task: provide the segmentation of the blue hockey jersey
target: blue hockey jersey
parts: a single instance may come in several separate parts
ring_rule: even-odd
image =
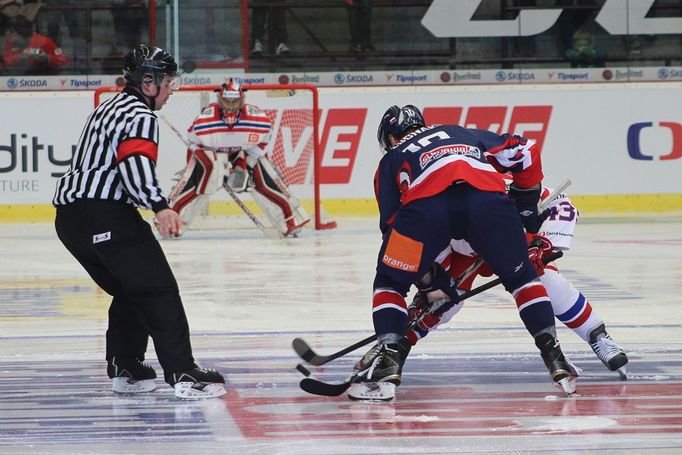
[[[401,205],[406,205],[415,200],[439,194],[455,182],[463,181],[483,191],[506,192],[503,173],[511,173],[516,185],[522,188],[530,188],[540,183],[543,177],[540,154],[534,145],[534,141],[519,136],[507,134],[500,135],[486,130],[469,129],[454,125],[433,125],[421,128],[407,135],[380,160],[375,176],[375,194],[380,212],[380,228],[383,234],[387,231]]]

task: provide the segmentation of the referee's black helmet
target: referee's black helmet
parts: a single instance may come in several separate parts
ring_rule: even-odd
[[[165,75],[173,76],[177,76],[178,70],[178,66],[171,54],[157,47],[144,44],[139,44],[128,53],[125,59],[123,70],[126,85],[131,85],[139,88],[142,84],[144,77],[148,75],[153,77],[153,81],[156,85],[160,85]]]

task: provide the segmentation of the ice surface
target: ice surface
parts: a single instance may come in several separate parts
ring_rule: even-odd
[[[558,329],[562,345],[573,362],[584,369],[575,398],[564,398],[552,384],[510,298],[499,287],[470,300],[452,322],[416,346],[406,366],[395,402],[369,405],[345,399],[308,396],[297,385],[302,376],[293,368],[299,361],[289,346],[293,337],[301,336],[322,354],[332,353],[372,333],[370,302],[375,256],[381,239],[374,220],[339,220],[339,230],[304,233],[301,238],[281,241],[265,239],[257,232],[195,232],[163,245],[178,280],[191,327],[195,356],[203,366],[217,368],[227,375],[227,396],[202,402],[180,402],[159,378],[157,391],[139,396],[113,396],[104,366],[104,336],[109,297],[97,288],[59,242],[50,225],[0,225],[0,453],[193,453],[288,454],[582,453],[637,454],[682,453],[682,222],[663,218],[636,222],[625,220],[589,220],[579,225],[574,249],[559,261],[563,271],[588,298],[616,341],[625,347],[630,357],[628,382],[605,369],[586,344],[564,326]],[[311,371],[328,381],[346,378],[362,349]],[[150,362],[162,373],[150,347]]]

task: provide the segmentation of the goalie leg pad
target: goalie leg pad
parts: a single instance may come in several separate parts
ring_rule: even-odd
[[[285,226],[282,226],[282,232],[286,235],[296,235],[310,220],[305,211],[300,205],[299,201],[292,195],[284,185],[276,170],[269,161],[265,157],[261,157],[255,164],[252,171],[256,191],[278,207],[282,212],[284,222]]]
[[[210,151],[197,150],[196,153],[197,162],[204,170],[202,177],[197,184],[198,189],[197,194],[212,194],[222,187],[225,171],[225,166],[218,157],[216,152]]]
[[[197,150],[195,153],[196,164],[191,176],[182,192],[178,195],[177,200],[173,203],[172,209],[178,213],[188,229],[195,216],[208,202],[208,195],[214,193],[221,185],[224,175],[224,169],[214,152],[210,151]]]

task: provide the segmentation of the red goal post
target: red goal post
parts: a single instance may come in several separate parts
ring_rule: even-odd
[[[246,103],[255,105],[268,113],[273,123],[273,132],[271,140],[266,150],[271,160],[281,172],[284,181],[307,210],[314,221],[314,228],[318,230],[335,228],[336,224],[323,208],[320,186],[322,154],[320,148],[319,121],[320,113],[317,87],[309,84],[245,84],[246,96]],[[212,85],[187,85],[176,90],[159,114],[167,119],[180,131],[184,132],[205,105],[216,100],[214,91],[219,87]],[[94,95],[95,107],[113,92],[119,92],[123,87],[104,87],[97,90]],[[168,142],[174,143],[175,139],[168,138],[161,138],[162,149]],[[163,137],[164,124],[160,121],[160,129]]]

